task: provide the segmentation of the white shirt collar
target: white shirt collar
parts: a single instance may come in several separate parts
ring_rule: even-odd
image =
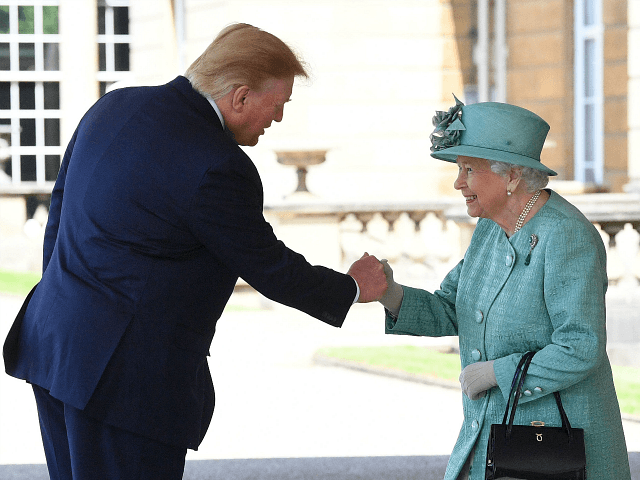
[[[223,128],[223,130],[225,126],[225,122],[220,110],[214,100],[207,96],[204,97],[207,99],[214,109],[220,120]]]

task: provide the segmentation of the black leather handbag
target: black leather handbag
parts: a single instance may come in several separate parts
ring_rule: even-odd
[[[562,421],[562,427],[546,427],[542,421],[531,422],[531,426],[526,425],[513,425],[517,404],[522,392],[525,376],[535,352],[527,352],[520,361],[515,373],[502,424],[491,424],[490,435],[487,450],[486,480],[493,480],[505,477],[528,480],[582,480],[586,479],[586,460],[583,429],[572,428],[563,407],[559,393],[554,391],[555,397]],[[513,404],[509,415],[512,396]]]

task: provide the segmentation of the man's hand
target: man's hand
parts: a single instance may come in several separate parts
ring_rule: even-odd
[[[387,290],[387,282],[383,266],[374,255],[372,256],[365,252],[361,258],[352,264],[347,273],[357,282],[360,292],[358,303],[367,303],[375,301],[381,298]]]

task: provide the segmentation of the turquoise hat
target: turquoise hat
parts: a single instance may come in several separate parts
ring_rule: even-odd
[[[493,160],[540,170],[552,176],[558,174],[541,163],[540,154],[550,126],[542,118],[526,109],[505,103],[487,102],[465,105],[454,96],[457,104],[446,112],[437,112],[433,119],[435,129],[430,138],[432,142],[431,157],[455,163],[459,155]]]

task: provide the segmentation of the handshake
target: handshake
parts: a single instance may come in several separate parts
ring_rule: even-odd
[[[352,264],[347,273],[356,281],[360,290],[360,295],[357,303],[367,303],[375,301],[379,301],[383,306],[396,315],[399,311],[403,296],[403,291],[401,286],[394,281],[393,272],[386,259],[379,260],[375,257],[365,252],[361,258]]]

